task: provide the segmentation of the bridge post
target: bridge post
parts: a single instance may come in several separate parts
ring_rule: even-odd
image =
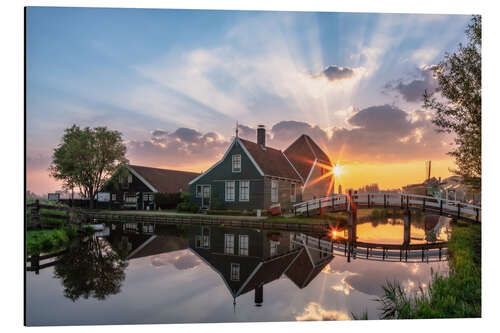
[[[401,195],[400,199],[401,197],[401,209],[403,209],[404,208],[403,203],[403,195]]]
[[[370,208],[370,195],[368,192],[367,197],[368,208]]]
[[[406,199],[406,208],[409,209],[409,197],[407,194]]]
[[[479,209],[477,208],[475,208],[476,214],[476,222],[479,222]]]
[[[307,217],[309,217],[309,204],[310,203],[306,202],[306,207]]]
[[[387,208],[386,194],[384,194],[384,208]]]
[[[443,201],[444,200],[440,199],[440,215],[442,215],[443,211]]]
[[[322,210],[321,203],[321,199],[319,199],[318,201],[319,213],[321,217],[323,215]]]
[[[460,203],[457,204],[458,210],[458,219],[456,220],[460,219]]]
[[[332,202],[331,203],[332,207],[332,211],[335,211],[335,199],[333,195],[332,197]]]
[[[423,210],[425,213],[425,209],[426,199],[424,196],[423,201]]]

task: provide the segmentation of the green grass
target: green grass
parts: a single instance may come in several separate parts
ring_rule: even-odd
[[[27,254],[29,255],[54,252],[64,249],[68,245],[72,238],[76,237],[76,230],[69,228],[60,228],[62,229],[42,230],[33,230],[27,231],[26,236],[26,244]]]
[[[378,299],[381,305],[381,319],[403,319],[452,318],[468,318],[481,316],[481,228],[479,224],[471,225],[459,224],[453,226],[451,238],[448,243],[450,256],[450,271],[448,276],[433,274],[433,278],[427,290],[420,289],[418,293],[411,295],[406,295],[398,282],[387,282],[384,287],[384,296]]]

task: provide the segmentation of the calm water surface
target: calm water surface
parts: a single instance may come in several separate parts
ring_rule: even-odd
[[[64,254],[43,263],[56,263],[37,272],[27,271],[26,313],[28,325],[54,325],[229,322],[317,320],[351,320],[351,314],[367,312],[370,319],[377,319],[378,305],[374,298],[382,294],[381,286],[388,280],[399,280],[407,291],[417,290],[420,284],[425,288],[431,278],[431,269],[446,274],[448,266],[446,261],[427,263],[382,262],[358,258],[349,260],[341,255],[333,255],[296,243],[293,232],[201,226],[144,225],[132,224],[109,224],[101,235],[81,240]],[[412,218],[410,229],[405,229],[404,219],[386,219],[382,221],[359,221],[356,226],[356,239],[360,242],[391,244],[401,244],[406,240],[413,244],[447,240],[449,233],[447,225],[437,225],[435,220],[430,226],[422,218]],[[348,237],[348,231],[345,227],[332,230],[325,230],[325,235],[309,235],[316,238],[335,234],[337,238]]]

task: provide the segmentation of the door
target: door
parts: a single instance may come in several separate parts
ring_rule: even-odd
[[[207,208],[207,210],[210,206],[210,185],[202,185],[202,208]]]

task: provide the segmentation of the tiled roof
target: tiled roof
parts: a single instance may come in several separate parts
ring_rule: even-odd
[[[187,172],[183,171],[163,169],[132,165],[128,165],[130,167],[160,192],[174,193],[179,191],[186,192],[190,191],[189,190],[188,182],[200,175],[199,173]]]
[[[304,181],[306,180],[313,165],[315,159],[318,159],[322,163],[331,165],[331,161],[328,157],[323,151],[310,137],[306,135],[302,135],[285,150],[284,152],[290,161],[294,165],[296,169],[300,174]]]
[[[301,180],[297,173],[293,168],[293,167],[281,151],[270,147],[262,148],[259,144],[239,138],[239,140],[244,146],[250,154],[265,175],[293,179],[299,181]]]
[[[270,258],[263,262],[259,269],[251,278],[247,283],[244,288],[239,294],[240,295],[244,294],[256,288],[261,285],[269,283],[281,277],[290,264],[295,258],[300,250],[301,249],[296,249],[284,254],[271,258]]]

